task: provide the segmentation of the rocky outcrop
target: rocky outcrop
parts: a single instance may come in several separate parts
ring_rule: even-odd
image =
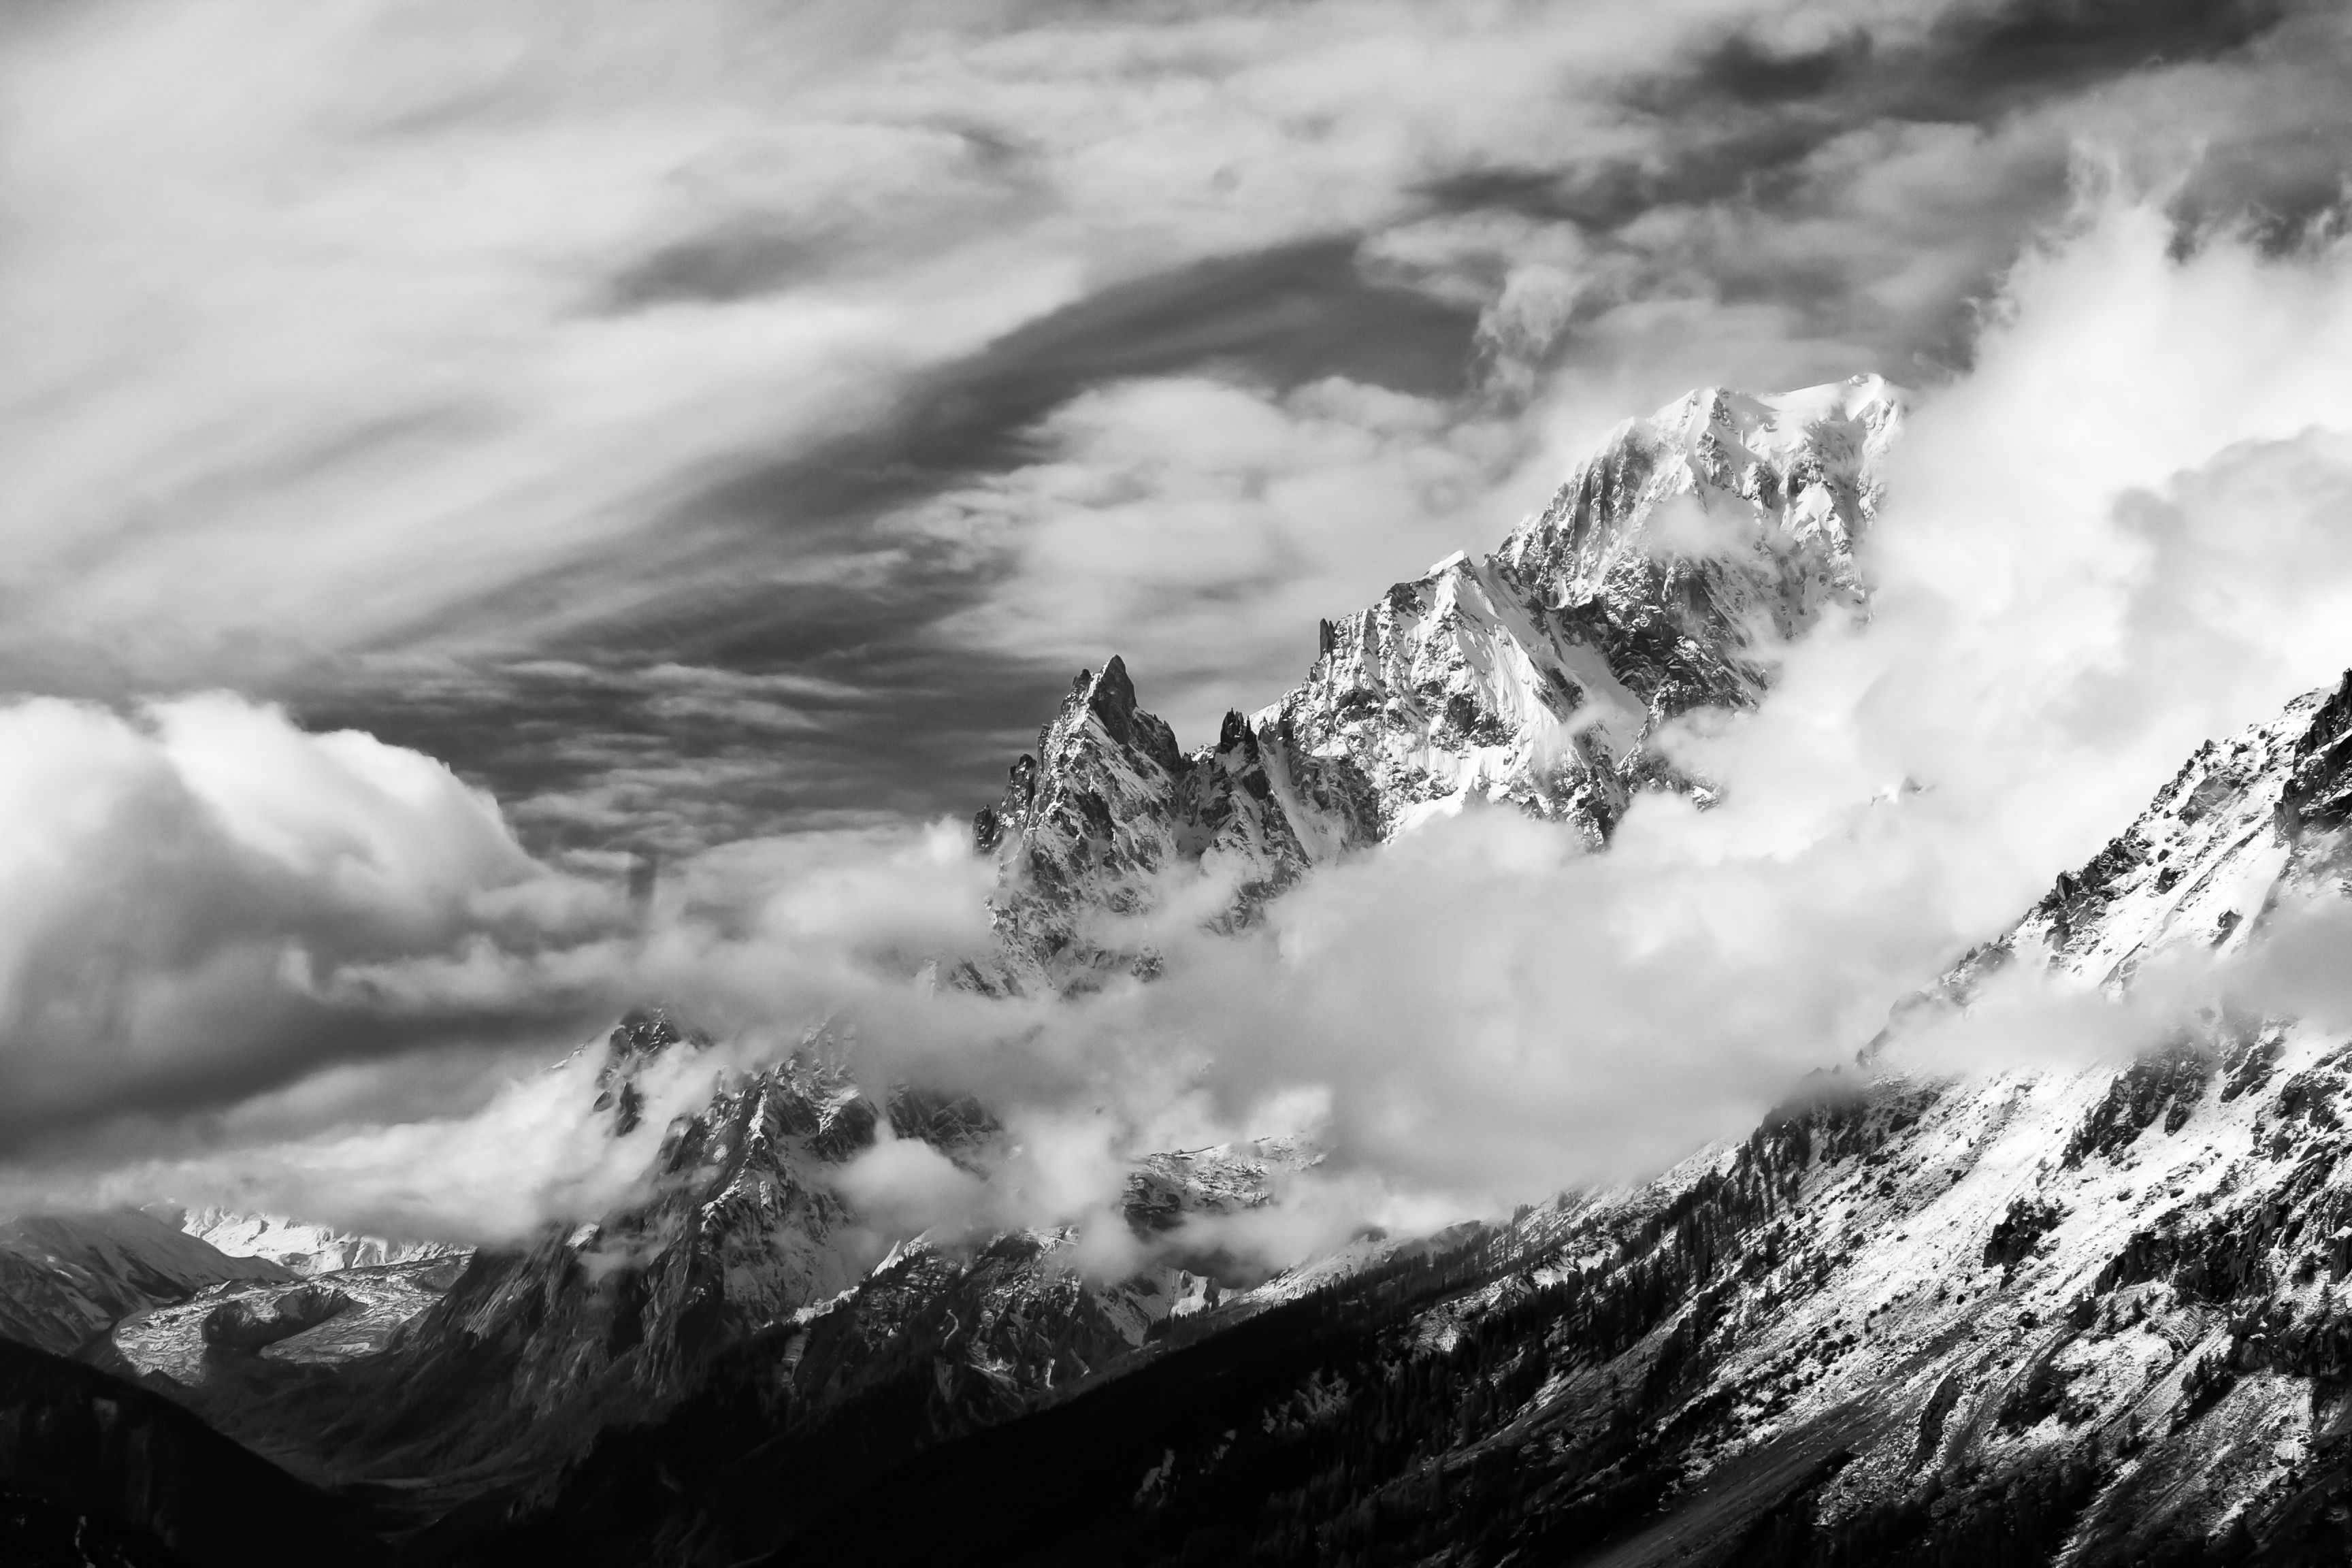
[[[1114,656],[1099,674],[1082,670],[1055,718],[1040,731],[1037,755],[1024,754],[1013,763],[1003,797],[974,818],[974,845],[998,857],[1002,885],[992,911],[1008,959],[1000,983],[1018,988],[1024,981],[1057,986],[1084,982],[1118,960],[1106,941],[1105,923],[1146,911],[1155,900],[1153,879],[1199,858],[1188,854],[1187,780],[1192,769],[1165,722],[1140,708],[1122,661]]]
[[[525,1250],[477,1253],[445,1293],[400,1328],[377,1363],[354,1370],[374,1396],[339,1416],[311,1440],[343,1473],[456,1473],[488,1463],[527,1475],[562,1462],[610,1423],[646,1419],[697,1384],[713,1354],[856,1282],[870,1257],[824,1174],[870,1144],[878,1112],[815,1043],[778,1066],[722,1083],[704,1108],[667,1129],[642,1200]],[[598,1108],[619,1131],[643,1112],[634,1076],[660,1053],[702,1048],[665,1013],[628,1018],[608,1041]]]

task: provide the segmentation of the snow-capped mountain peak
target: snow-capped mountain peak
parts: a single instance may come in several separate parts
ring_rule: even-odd
[[[467,1254],[470,1249],[460,1244],[372,1237],[276,1215],[212,1206],[186,1211],[181,1228],[227,1256],[265,1259],[299,1275],[309,1276],[353,1268],[365,1268]]]
[[[1090,938],[1093,917],[1148,909],[1157,879],[1194,867],[1230,878],[1239,890],[1228,919],[1239,920],[1316,865],[1379,842],[1445,803],[1476,795],[1571,824],[1601,843],[1638,789],[1687,788],[1648,743],[1658,723],[1695,708],[1752,706],[1770,680],[1769,641],[1798,636],[1832,601],[1859,609],[1865,596],[1852,550],[1879,504],[1885,458],[1900,434],[1907,395],[1876,375],[1767,397],[1705,388],[1618,428],[1540,511],[1486,557],[1457,550],[1362,611],[1321,623],[1317,660],[1299,687],[1246,717],[1229,716],[1215,742],[1185,755],[1164,723],[1140,707],[1122,660],[1080,677],[1033,754],[1014,762],[1004,799],[975,818],[975,845],[1000,858],[997,921],[1013,954],[1013,973],[983,984],[1087,984],[1104,970],[1150,962]]]

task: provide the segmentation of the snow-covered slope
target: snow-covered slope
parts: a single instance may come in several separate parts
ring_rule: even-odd
[[[184,1230],[229,1257],[265,1258],[303,1276],[356,1268],[366,1268],[465,1254],[469,1248],[447,1242],[397,1240],[360,1235],[274,1215],[209,1207],[187,1211],[181,1223]]]

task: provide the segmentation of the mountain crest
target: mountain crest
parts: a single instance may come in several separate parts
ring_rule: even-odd
[[[1079,674],[1033,755],[1014,762],[1003,801],[974,817],[974,846],[1000,860],[996,926],[1029,982],[1059,985],[1149,957],[1117,953],[1088,927],[1155,907],[1157,878],[1193,867],[1233,879],[1227,922],[1241,921],[1313,866],[1386,838],[1471,794],[1574,826],[1601,844],[1639,790],[1696,788],[1673,773],[1651,742],[1659,724],[1698,707],[1752,707],[1771,679],[1766,640],[1799,636],[1829,603],[1864,605],[1853,547],[1876,510],[1884,458],[1899,435],[1906,395],[1876,375],[1770,396],[1704,388],[1616,430],[1538,513],[1483,560],[1457,551],[1358,613],[1318,622],[1317,658],[1301,685],[1255,715],[1229,712],[1214,742],[1186,755],[1165,723],[1141,707],[1121,658]]]

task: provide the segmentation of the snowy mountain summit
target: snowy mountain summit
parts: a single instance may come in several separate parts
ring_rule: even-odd
[[[1252,721],[1282,740],[1282,755],[1345,768],[1370,783],[1383,837],[1431,804],[1470,793],[1580,825],[1597,841],[1606,837],[1633,790],[1664,780],[1643,743],[1658,724],[1696,708],[1752,706],[1769,682],[1769,644],[1798,636],[1832,602],[1859,609],[1864,596],[1853,550],[1879,507],[1884,460],[1900,434],[1906,395],[1879,376],[1771,396],[1705,389],[1617,428],[1542,511],[1480,563],[1458,554],[1321,632],[1321,655],[1305,682]]]
[[[1622,1192],[1563,1194],[1516,1218],[1356,1262],[1286,1306],[1213,1308],[1187,1321],[1205,1339],[1047,1416],[1009,1425],[899,1486],[887,1528],[857,1535],[856,1548],[886,1555],[1013,1545],[1040,1560],[1370,1563],[1842,1564],[2312,1565],[2352,1562],[2352,1042],[2340,1021],[2232,1001],[2224,983],[2281,939],[2324,970],[2339,950],[2352,884],[2352,674],[2244,733],[2202,745],[2131,824],[1895,1019],[1859,1068],[1816,1083],[1741,1139]],[[1961,1071],[1937,1041],[1945,1026],[1999,1032],[2019,994],[2085,1027],[2096,1007],[2149,1020],[2142,1048],[2057,1049]],[[807,1561],[847,1560],[846,1532],[815,1540]],[[2166,965],[2169,1000],[2141,994]]]
[[[1112,951],[1093,933],[1102,914],[1140,913],[1155,900],[1154,879],[1189,867],[1231,880],[1235,920],[1332,857],[1382,842],[1431,811],[1475,795],[1573,824],[1601,844],[1638,789],[1688,788],[1647,743],[1661,724],[1696,708],[1752,706],[1769,683],[1771,645],[1801,634],[1832,604],[1860,611],[1866,596],[1853,551],[1879,508],[1885,458],[1901,433],[1907,395],[1877,375],[1768,397],[1706,388],[1616,428],[1538,513],[1481,561],[1458,552],[1359,613],[1321,624],[1318,658],[1300,686],[1254,713],[1229,712],[1215,742],[1185,753],[1166,723],[1142,709],[1122,660],[1081,675],[1033,753],[1015,761],[1003,799],[976,816],[974,843],[1003,867],[996,921],[1020,975],[1057,985],[1149,956]]]

